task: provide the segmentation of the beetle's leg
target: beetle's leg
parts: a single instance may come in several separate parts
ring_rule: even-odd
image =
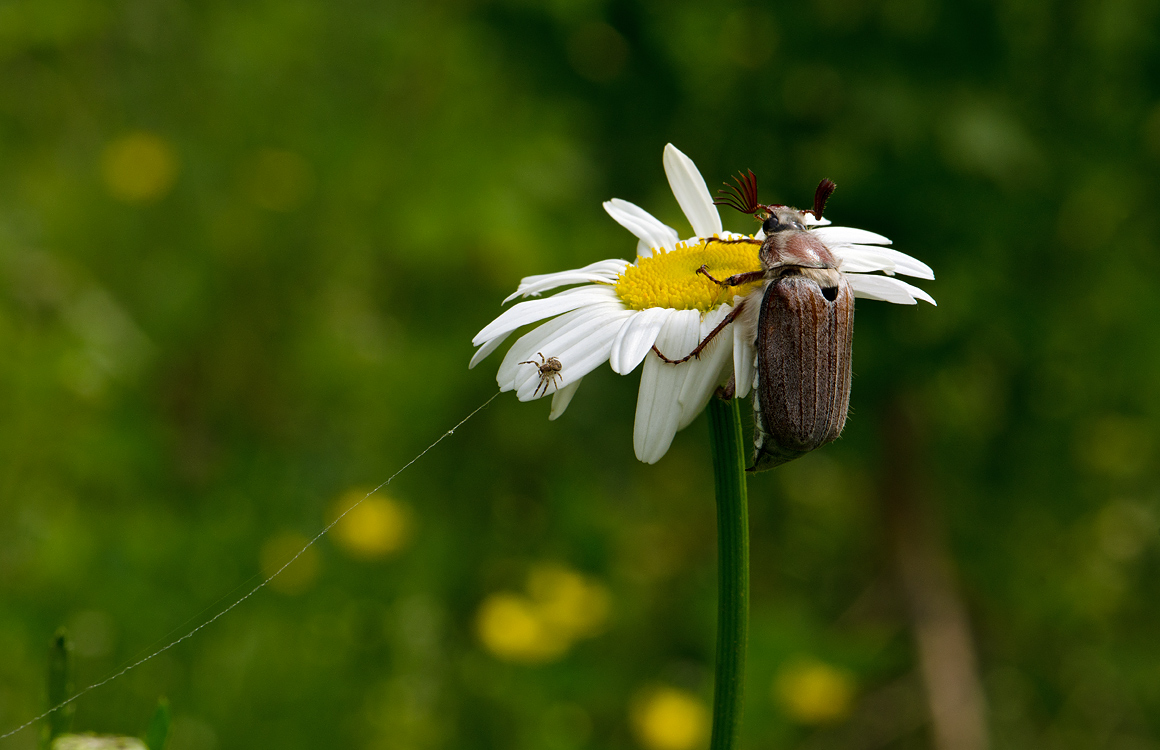
[[[696,272],[704,276],[715,283],[722,286],[739,286],[744,284],[762,280],[765,275],[765,271],[758,271],[746,272],[728,277],[723,280],[718,280],[710,274],[706,265],[702,265]]]
[[[703,264],[700,268],[697,269],[696,273],[703,275],[711,281],[719,285],[722,285],[722,282],[714,277],[709,273],[707,264]]]
[[[718,238],[714,237],[709,239],[710,242],[722,244],[751,244],[758,245],[762,244],[761,241],[749,237],[745,237],[733,239]]]
[[[652,351],[665,362],[669,364],[679,364],[685,362],[694,357],[698,357],[702,350],[738,316],[744,307],[744,301],[742,301],[728,314],[721,321],[694,349],[690,354],[680,359],[670,359],[660,352],[654,344],[652,347]]]
[[[734,398],[736,391],[736,376],[734,373],[730,378],[726,385],[717,387],[716,395],[720,398],[727,401]]]

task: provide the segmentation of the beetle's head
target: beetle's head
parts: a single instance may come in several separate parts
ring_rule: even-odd
[[[778,232],[793,230],[804,231],[806,227],[803,213],[792,208],[784,206],[770,206],[768,216],[763,220],[762,230],[767,237]]]

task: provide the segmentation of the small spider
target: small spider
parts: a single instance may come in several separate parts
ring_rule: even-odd
[[[541,390],[545,396],[549,386],[554,385],[558,385],[558,380],[561,376],[562,364],[556,357],[551,357],[545,358],[542,353],[537,353],[540,359],[539,363],[533,360],[521,362],[517,364],[530,364],[535,365],[538,369],[540,377],[540,381],[532,396],[535,397],[540,394]]]

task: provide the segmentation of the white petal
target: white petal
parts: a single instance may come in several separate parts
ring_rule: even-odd
[[[848,273],[871,273],[877,271],[883,271],[891,276],[895,271],[896,265],[893,260],[877,252],[878,248],[871,250],[860,250],[852,245],[845,245],[830,248],[835,256],[840,261],[839,266],[842,271]]]
[[[925,301],[934,306],[937,306],[937,302],[924,290],[918,287],[903,281],[895,279],[895,281],[903,285],[914,298]]]
[[[473,339],[473,345],[480,345],[487,340],[525,325],[588,305],[617,299],[614,289],[606,286],[586,286],[578,288],[566,290],[546,299],[521,302],[507,310],[478,333]]]
[[[863,273],[881,270],[891,275],[898,273],[925,279],[934,279],[933,270],[924,263],[891,248],[862,245],[838,245],[830,248],[841,263],[841,270],[850,273]]]
[[[613,276],[619,275],[628,261],[617,258],[598,261],[573,271],[609,274]],[[529,276],[521,280],[521,284],[530,284],[553,276],[561,272],[553,272],[553,273]],[[563,273],[569,273],[574,272],[571,270]]]
[[[888,248],[880,248],[878,252],[883,252],[894,261],[896,272],[919,278],[933,280],[935,277],[933,270],[927,264],[901,252]]]
[[[650,350],[665,323],[674,311],[669,308],[648,308],[635,314],[621,329],[614,341],[610,355],[610,365],[614,372],[623,375],[628,374],[638,366]]]
[[[881,235],[861,229],[846,227],[822,227],[812,230],[814,234],[824,241],[828,245],[847,244],[890,245],[892,241]]]
[[[472,369],[481,361],[497,348],[509,337],[511,332],[508,332],[494,338],[483,344],[474,354],[469,363],[469,369]]]
[[[936,304],[932,297],[924,291],[914,286],[895,278],[877,275],[857,274],[846,274],[847,279],[856,297],[885,301],[900,304],[916,304],[916,299],[921,299],[935,306]]]
[[[650,249],[663,248],[671,251],[675,248],[678,238],[677,232],[636,205],[624,200],[615,198],[602,204],[607,213],[615,220],[635,235]]]
[[[851,257],[858,255],[888,264],[893,271],[918,278],[931,279],[935,278],[933,270],[926,264],[908,255],[888,247],[860,245],[842,245],[832,249],[837,257],[842,258]]]
[[[763,290],[757,289],[744,299],[745,307],[732,327],[734,336],[733,354],[736,392],[735,398],[745,398],[749,393],[753,384],[756,365],[756,351],[755,346],[756,330]]]
[[[634,428],[634,449],[639,460],[649,464],[656,463],[667,451],[677,431],[680,418],[679,398],[689,367],[665,363],[654,355],[645,358],[637,404]],[[669,318],[657,339],[657,348],[671,358],[679,358],[689,353],[699,343],[700,315],[696,310],[675,311]]]
[[[539,337],[534,341],[536,353],[527,352],[522,359],[510,362],[505,358],[505,364],[517,368],[511,381],[516,390],[519,400],[526,401],[552,393],[587,374],[607,360],[611,344],[625,319],[633,314],[612,304],[593,308],[587,316],[578,316],[567,325],[554,330],[549,337]],[[562,366],[556,377],[551,377],[546,387],[542,387],[542,377],[537,366],[526,364],[520,366],[521,361],[538,361],[540,352],[547,358],[556,358]],[[526,343],[517,342],[512,351],[522,351]]]
[[[526,361],[538,361],[541,353],[546,357],[556,356],[550,349],[545,351],[546,345],[566,335],[581,336],[604,320],[611,305],[595,305],[570,312],[533,329],[517,340],[506,354],[497,371],[497,381],[502,391],[512,390],[520,385],[534,371],[532,366],[519,363]]]
[[[522,279],[515,293],[506,298],[503,302],[506,303],[519,296],[534,296],[550,289],[569,284],[589,282],[608,282],[615,281],[630,263],[621,259],[613,259],[598,262],[580,269],[526,277]]]
[[[563,414],[576,392],[582,380],[582,377],[556,391],[553,397],[549,416],[549,420],[553,421]]]
[[[586,336],[574,337],[561,335],[561,337],[545,344],[561,362],[562,368],[556,381],[547,389],[545,394],[566,386],[588,374],[608,360],[612,342],[625,320],[633,313],[617,309],[608,311],[606,315],[593,323]],[[530,398],[535,389],[536,373],[531,373],[527,383],[517,391],[517,397],[526,392]]]
[[[614,281],[616,277],[610,277],[604,274],[595,274],[576,271],[553,274],[552,278],[542,280],[534,284],[522,285],[512,294],[503,300],[504,304],[518,297],[538,296],[545,291],[568,285],[601,283],[608,284]]]
[[[692,160],[670,143],[665,146],[663,163],[670,186],[678,202],[697,235],[703,237],[709,237],[724,231],[721,219],[703,178]]]
[[[816,219],[811,213],[805,213],[803,216],[803,223],[807,226],[817,226],[821,227],[830,225],[832,222],[828,219],[824,218],[820,219]]]
[[[726,379],[725,374],[732,366],[733,337],[731,328],[727,328],[706,345],[698,357],[679,366],[689,366],[689,371],[678,397],[680,415],[677,428],[681,430],[688,426],[705,407],[717,388]],[[712,311],[701,321],[698,344],[705,339],[708,335],[733,308],[724,304]]]

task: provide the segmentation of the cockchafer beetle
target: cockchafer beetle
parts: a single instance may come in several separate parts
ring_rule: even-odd
[[[820,221],[826,203],[836,186],[826,178],[817,186],[812,209],[799,210],[785,205],[758,204],[756,176],[750,171],[735,178],[736,185],[715,201],[761,219],[764,236],[759,251],[761,270],[738,274],[719,280],[712,277],[704,265],[698,271],[717,284],[733,286],[762,281],[762,286],[742,301],[688,356],[674,361],[653,350],[666,362],[677,364],[699,355],[710,340],[741,316],[753,314],[752,305],[758,305],[754,342],[757,374],[754,390],[755,440],[754,464],[748,471],[766,470],[799,457],[838,438],[847,418],[852,371],[851,366],[854,295],[830,249],[806,227],[806,213]],[[758,242],[746,238],[734,242]]]

